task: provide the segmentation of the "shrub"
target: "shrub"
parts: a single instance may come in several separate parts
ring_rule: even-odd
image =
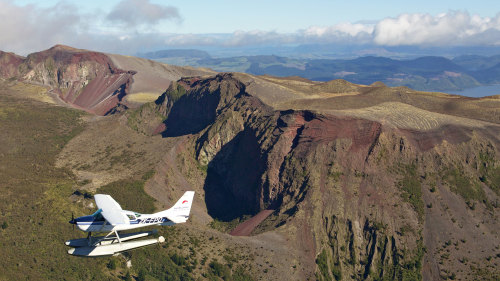
[[[117,266],[117,263],[115,259],[114,258],[110,258],[112,259],[108,262],[107,267],[112,270],[115,270]]]
[[[146,279],[147,272],[146,271],[143,267],[139,272],[137,279],[137,281],[145,281]]]

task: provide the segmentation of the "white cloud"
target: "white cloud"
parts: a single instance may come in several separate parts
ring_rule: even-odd
[[[316,26],[310,27],[304,31],[304,36],[316,37],[333,36],[337,36],[348,35],[352,37],[355,37],[363,33],[366,34],[371,34],[373,31],[373,24],[365,24],[357,23],[355,24],[346,22],[348,23],[341,23],[333,26],[325,27],[318,27]]]
[[[434,16],[427,14],[403,14],[395,18],[387,18],[377,22],[342,23],[330,26],[314,26],[292,33],[285,34],[272,31],[237,31],[224,37],[189,34],[189,40],[178,40],[181,38],[186,39],[186,35],[177,35],[175,40],[165,40],[174,46],[178,43],[188,43],[192,45],[209,45],[232,46],[259,45],[294,44],[318,43],[359,44],[375,44],[383,46],[465,46],[500,45],[500,13],[493,18],[471,15],[466,12],[449,12]],[[207,36],[212,37],[210,41]]]
[[[85,27],[85,24],[81,23],[81,16],[76,12],[73,5],[66,3],[60,3],[48,8],[40,8],[34,5],[18,6],[9,1],[0,1],[0,16],[1,20],[0,27],[0,50],[11,50],[23,54],[35,50],[39,50],[61,42],[70,37],[74,36],[77,31],[81,29],[80,26]]]
[[[164,38],[163,41],[164,45],[171,46],[206,46],[219,45],[221,40],[217,35],[190,34],[170,34],[168,35],[158,35]]]
[[[30,53],[43,50],[57,44],[64,44],[79,48],[128,54],[134,54],[138,50],[151,47],[165,45],[165,35],[154,33],[140,32],[133,28],[118,28],[114,29],[101,24],[106,21],[106,14],[98,12],[87,14],[81,12],[76,5],[69,2],[60,2],[52,6],[42,8],[38,5],[20,5],[8,0],[0,0],[0,51],[11,51],[21,55],[26,55]],[[173,18],[178,18],[178,13],[172,12],[173,7],[155,7],[161,12],[157,14],[150,11],[151,7],[146,0],[146,10],[139,11],[134,20],[142,19],[145,24],[154,24],[162,19]],[[136,4],[142,2],[139,0]]]
[[[152,26],[163,20],[175,20],[180,21],[181,17],[176,7],[157,4],[152,3],[148,0],[123,0],[118,3],[106,17],[108,20],[122,24],[128,27],[136,27],[144,25]]]
[[[250,31],[244,31],[238,30],[231,34],[231,35],[223,44],[227,46],[235,46],[258,45],[263,45],[288,44],[293,43],[296,41],[293,34],[282,34],[272,31],[262,31],[258,30]]]
[[[387,18],[377,23],[374,30],[373,36],[373,40],[376,44],[389,46],[406,45],[431,45],[435,46],[472,45],[477,44],[477,38],[484,44],[496,45],[500,43],[500,38],[497,33],[500,31],[500,14],[493,18],[486,17],[482,17],[475,15],[471,16],[466,12],[449,12],[449,13],[433,16],[426,14],[403,14],[395,18]]]
[[[147,0],[122,0],[109,12],[97,12],[90,14],[84,14],[72,2],[62,2],[43,8],[37,5],[21,5],[9,0],[0,0],[0,50],[13,51],[22,55],[48,48],[56,44],[64,44],[79,48],[126,54],[131,54],[151,48],[201,46],[218,46],[223,47],[280,45],[293,44],[331,43],[340,45],[373,44],[384,46],[410,45],[419,46],[500,46],[500,13],[494,17],[483,17],[462,12],[450,12],[434,16],[426,14],[403,14],[393,18],[388,18],[375,22],[342,23],[330,26],[313,26],[291,33],[280,33],[273,31],[256,30],[252,31],[238,31],[228,34],[184,34],[162,33],[155,30],[160,22],[166,20],[180,21],[181,17],[175,7],[154,4]],[[111,22],[118,23],[114,26],[109,24]]]

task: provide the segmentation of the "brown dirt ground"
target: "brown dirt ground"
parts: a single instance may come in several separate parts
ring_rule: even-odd
[[[273,210],[263,210],[256,215],[251,218],[240,224],[229,233],[230,235],[237,236],[250,236],[254,229],[264,220],[275,211]]]

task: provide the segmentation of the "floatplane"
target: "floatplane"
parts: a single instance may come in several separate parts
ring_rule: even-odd
[[[122,210],[121,206],[109,195],[101,194],[93,195],[98,209],[94,214],[71,219],[69,223],[77,226],[78,229],[88,233],[87,238],[73,239],[64,243],[72,248],[68,250],[68,254],[79,256],[91,257],[115,255],[125,251],[158,243],[163,243],[165,240],[163,236],[154,239],[134,240],[156,234],[157,230],[132,233],[119,233],[123,231],[156,225],[171,226],[179,223],[183,223],[188,220],[194,195],[194,191],[187,191],[177,202],[174,206],[166,210],[152,214],[142,214],[132,211]],[[91,232],[104,233],[109,233],[104,236],[93,237]]]

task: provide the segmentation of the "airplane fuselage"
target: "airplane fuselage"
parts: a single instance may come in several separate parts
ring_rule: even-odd
[[[109,224],[106,220],[102,220],[98,219],[93,215],[79,217],[70,222],[75,224],[79,230],[86,232],[104,232],[119,231],[139,228],[149,226],[156,225],[171,226],[175,224],[167,218],[153,215],[143,214],[138,218],[130,220],[129,219],[129,223],[114,225]]]

